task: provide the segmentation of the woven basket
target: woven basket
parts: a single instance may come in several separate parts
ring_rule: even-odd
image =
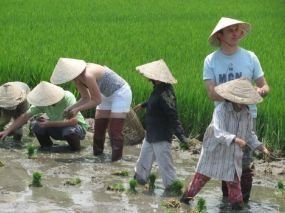
[[[123,132],[124,134],[124,144],[130,145],[134,145],[142,143],[143,138],[144,140],[145,135],[145,131],[137,115],[133,109],[131,109],[126,118]]]

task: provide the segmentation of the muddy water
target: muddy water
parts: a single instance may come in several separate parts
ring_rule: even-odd
[[[110,163],[110,147],[108,143],[105,144],[106,154],[100,157],[93,157],[92,152],[91,140],[92,136],[90,133],[83,143],[83,147],[82,151],[75,153],[69,152],[63,143],[53,149],[53,152],[38,152],[35,159],[28,159],[27,152],[24,146],[12,141],[7,141],[4,143],[0,142],[0,161],[5,164],[0,169],[0,212],[96,212],[100,213],[108,212],[112,213],[117,212],[166,212],[190,212],[188,207],[185,205],[178,209],[168,209],[162,206],[162,202],[172,198],[179,198],[165,196],[162,183],[159,177],[156,183],[157,187],[153,193],[150,193],[142,186],[137,187],[138,193],[134,195],[127,192],[119,192],[107,191],[107,186],[121,182],[128,189],[128,182],[133,175],[133,168],[137,159],[140,150],[140,146],[126,146],[124,150],[125,155],[122,161],[114,163]],[[285,198],[277,194],[274,188],[278,179],[270,176],[256,176],[251,201],[244,212],[285,212]],[[210,181],[199,195],[206,199],[207,208],[207,212],[230,212],[228,204],[222,201],[219,181]],[[176,165],[178,177],[184,181],[189,182],[193,173],[197,158],[190,158],[190,153],[185,151],[178,151],[174,149],[173,154]],[[33,171],[39,171],[43,173],[42,182],[43,187],[31,187],[32,175]],[[78,177],[82,180],[81,184],[74,186],[66,185],[65,182],[74,177]],[[111,175],[112,171],[129,170],[129,177],[124,177]],[[32,137],[28,137],[24,139],[24,144],[31,143],[38,145],[36,139]],[[154,164],[153,171],[158,171]]]

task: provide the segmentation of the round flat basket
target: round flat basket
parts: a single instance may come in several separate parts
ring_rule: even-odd
[[[136,113],[132,108],[129,113],[127,115],[125,123],[123,132],[124,134],[124,144],[129,145],[134,145],[142,143],[143,138],[144,140],[145,135],[145,131]]]

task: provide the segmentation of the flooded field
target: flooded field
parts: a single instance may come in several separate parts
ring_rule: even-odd
[[[83,150],[75,153],[70,153],[64,143],[61,143],[50,152],[38,152],[35,159],[28,159],[27,150],[25,144],[32,143],[38,146],[36,138],[32,137],[28,137],[24,138],[24,145],[9,140],[0,143],[0,161],[5,165],[0,168],[0,212],[89,212],[108,213],[131,212],[148,213],[155,212],[159,213],[182,212],[190,212],[189,208],[184,204],[178,209],[164,207],[163,203],[171,198],[178,199],[180,197],[169,197],[164,194],[163,185],[159,176],[156,182],[156,188],[154,193],[150,193],[144,186],[137,186],[138,194],[131,194],[126,191],[120,192],[108,191],[106,188],[114,183],[122,183],[125,188],[129,188],[128,183],[133,176],[133,169],[139,154],[140,149],[140,145],[130,146],[125,146],[123,160],[115,163],[110,163],[110,147],[108,141],[105,145],[105,156],[93,157],[91,143],[92,139],[92,135],[88,133],[87,138],[82,142]],[[257,174],[254,179],[254,185],[251,200],[243,212],[285,212],[285,195],[280,195],[276,189],[277,181],[284,179],[284,175],[275,176],[265,175],[261,166]],[[182,151],[174,148],[179,144],[176,142],[173,143],[173,155],[177,170],[177,174],[180,180],[187,184],[191,179],[197,159],[198,155],[193,156],[189,151]],[[206,186],[198,196],[202,197],[206,200],[207,212],[231,212],[228,207],[227,203],[223,202],[220,189],[220,182],[212,180]],[[29,185],[32,183],[32,175],[34,171],[38,171],[42,173],[42,187],[33,187]],[[129,175],[124,177],[112,175],[113,171],[127,170]],[[69,185],[65,182],[75,177],[80,178],[81,183],[77,185]],[[158,168],[154,166],[152,171],[156,172]],[[284,166],[284,162],[280,163]]]

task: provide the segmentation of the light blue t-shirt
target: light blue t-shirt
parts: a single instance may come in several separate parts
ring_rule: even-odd
[[[203,80],[214,80],[217,85],[224,83],[231,80],[237,79],[241,77],[244,77],[251,81],[253,81],[264,75],[264,73],[257,57],[253,52],[246,50],[242,48],[238,48],[238,50],[234,54],[230,55],[225,55],[220,49],[208,55],[205,59],[204,63],[203,76]],[[256,105],[250,105],[249,107],[253,118],[257,118],[257,110]],[[220,102],[215,102],[216,105]]]

